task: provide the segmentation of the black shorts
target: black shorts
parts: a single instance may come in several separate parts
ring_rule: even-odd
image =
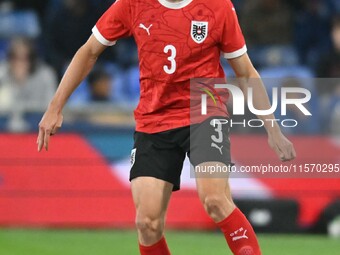
[[[230,128],[229,124],[229,120],[224,117],[216,117],[208,119],[202,123],[153,134],[149,134],[140,132],[135,132],[134,137],[134,147],[131,153],[131,162],[130,181],[135,178],[140,177],[154,177],[172,183],[174,186],[173,191],[180,190],[180,177],[185,157],[187,154],[191,163],[194,167],[202,163],[209,162],[220,162],[229,165],[231,165],[229,132]]]

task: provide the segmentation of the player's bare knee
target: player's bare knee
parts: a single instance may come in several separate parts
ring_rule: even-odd
[[[146,235],[162,235],[162,234],[164,227],[164,220],[160,218],[142,217],[137,217],[136,220],[136,226],[139,232]]]
[[[210,196],[206,196],[203,202],[206,210],[209,215],[218,214],[222,211],[223,203],[223,197],[218,195],[208,195]]]
[[[209,195],[205,197],[203,202],[205,209],[211,218],[216,222],[217,222],[222,220],[230,214],[235,207],[235,205],[231,202],[225,197],[225,196],[217,194],[219,195]]]

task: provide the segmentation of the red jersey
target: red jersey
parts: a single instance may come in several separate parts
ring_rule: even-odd
[[[247,51],[244,38],[240,28],[235,10],[230,0],[183,0],[179,2],[172,3],[165,0],[117,0],[98,21],[92,32],[98,41],[107,46],[112,46],[121,37],[134,36],[138,49],[140,76],[140,102],[135,111],[136,127],[137,132],[154,133],[190,125],[190,78],[221,78],[225,77],[220,61],[221,52],[228,59],[239,57]]]

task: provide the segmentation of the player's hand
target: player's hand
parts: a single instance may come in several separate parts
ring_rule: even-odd
[[[38,149],[39,153],[44,147],[47,152],[48,150],[49,143],[50,139],[50,136],[55,135],[58,130],[62,126],[63,118],[62,114],[48,109],[45,113],[41,120],[39,124],[39,134],[37,139]]]
[[[292,143],[280,132],[273,134],[269,134],[268,138],[268,142],[270,146],[276,153],[280,159],[283,162],[292,160],[296,158],[296,152]]]

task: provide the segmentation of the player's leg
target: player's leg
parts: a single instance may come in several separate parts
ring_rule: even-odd
[[[140,251],[142,255],[169,255],[170,253],[163,235],[165,216],[168,204],[172,191],[180,189],[180,176],[185,156],[185,152],[172,140],[179,135],[177,130],[169,131],[153,134],[149,134],[138,132],[135,133],[135,143],[131,155],[131,162],[132,166],[130,176],[133,197],[136,208],[136,222],[140,247]]]
[[[229,184],[227,178],[197,178],[196,180],[198,193],[206,211],[222,231],[231,250],[236,255],[260,255],[261,253],[255,232],[247,219],[244,215],[235,205],[232,200]],[[218,163],[214,162],[213,165],[219,164],[223,165],[223,163]],[[211,164],[209,163],[203,163],[201,166]]]
[[[207,212],[210,216],[220,228],[224,234],[231,251],[236,255],[259,255],[261,254],[254,230],[246,218],[238,208],[233,203],[228,180],[228,173],[216,171],[212,174],[198,171],[201,169],[223,169],[228,170],[231,163],[229,133],[228,121],[222,117],[214,117],[208,119],[202,123],[191,127],[190,140],[190,158],[191,162],[194,166],[196,176],[198,193],[201,200]]]
[[[132,180],[131,185],[132,193],[136,209],[136,225],[138,233],[138,238],[140,246],[140,251],[142,255],[166,255],[170,254],[164,236],[164,232],[165,216],[170,197],[173,189],[173,184],[151,177],[139,177]]]

